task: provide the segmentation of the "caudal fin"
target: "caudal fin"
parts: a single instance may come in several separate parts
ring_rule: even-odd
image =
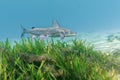
[[[21,35],[21,39],[23,37],[26,31],[26,29],[21,25],[20,25],[23,31]]]

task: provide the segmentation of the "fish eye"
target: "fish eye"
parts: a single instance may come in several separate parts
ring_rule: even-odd
[[[35,27],[32,27],[33,30]]]

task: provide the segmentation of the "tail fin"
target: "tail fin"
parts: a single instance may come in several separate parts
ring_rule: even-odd
[[[21,35],[21,39],[23,37],[26,31],[26,29],[21,25],[20,25],[23,31]]]

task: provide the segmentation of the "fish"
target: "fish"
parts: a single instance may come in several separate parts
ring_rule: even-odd
[[[32,38],[38,37],[42,36],[40,35],[47,37],[45,36],[54,37],[60,37],[62,39],[66,38],[64,37],[69,37],[76,36],[77,33],[72,31],[69,29],[61,27],[55,19],[53,22],[53,23],[52,27],[44,28],[39,28],[33,27],[30,29],[28,29],[24,28],[21,24],[21,27],[23,31],[21,35],[21,39],[24,35],[25,34],[31,34],[32,36]]]

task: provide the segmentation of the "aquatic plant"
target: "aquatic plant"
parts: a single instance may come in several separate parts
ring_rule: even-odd
[[[12,46],[8,39],[4,42],[0,42],[0,48],[1,46],[0,52],[1,56],[0,71],[0,80],[116,80],[116,76],[115,78],[116,72],[116,68],[115,70],[113,63],[112,65],[112,60],[110,56],[103,54],[99,51],[95,51],[93,46],[87,44],[87,42],[82,40],[72,40],[70,45],[69,43],[63,41],[59,41],[59,40],[55,42],[53,40],[45,42],[46,41],[36,39],[34,40],[30,39],[23,39],[19,42],[16,42],[15,40],[15,44],[16,45]],[[113,67],[108,67],[109,65]]]

